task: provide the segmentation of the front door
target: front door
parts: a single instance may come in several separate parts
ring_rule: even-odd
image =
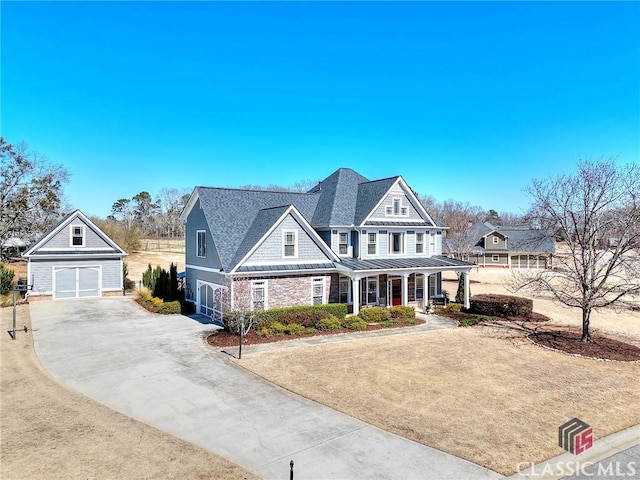
[[[388,296],[390,300],[390,305],[393,306],[402,305],[402,278],[390,278],[388,282]]]

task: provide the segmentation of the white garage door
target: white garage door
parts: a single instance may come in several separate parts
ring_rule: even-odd
[[[54,270],[54,282],[55,287],[54,294],[54,299],[88,297],[97,297],[100,293],[100,267],[56,267]]]

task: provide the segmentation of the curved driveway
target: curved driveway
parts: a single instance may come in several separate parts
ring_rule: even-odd
[[[294,460],[295,479],[473,479],[502,478],[498,474],[464,460],[389,433],[358,420],[280,389],[233,364],[226,354],[214,351],[204,345],[203,338],[213,328],[184,316],[165,316],[149,314],[127,297],[109,297],[100,299],[32,302],[30,308],[36,352],[45,369],[68,386],[117,411],[214,452],[268,479],[288,478],[290,460]]]

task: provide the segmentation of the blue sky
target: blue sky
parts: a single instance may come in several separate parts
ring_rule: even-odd
[[[372,2],[244,2],[232,3],[210,2],[1,2],[2,38],[1,133],[11,143],[22,141],[72,173],[66,192],[71,205],[91,215],[108,216],[113,202],[145,190],[155,195],[163,188],[191,189],[197,185],[234,187],[249,184],[293,185],[296,181],[319,180],[340,167],[351,167],[370,179],[401,175],[418,192],[443,200],[452,198],[499,211],[519,212],[529,204],[523,189],[534,179],[572,170],[578,159],[618,156],[621,163],[640,161],[640,2]]]

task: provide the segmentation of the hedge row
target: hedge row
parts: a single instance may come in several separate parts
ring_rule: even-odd
[[[504,295],[483,294],[474,296],[470,299],[470,307],[469,312],[477,314],[490,316],[509,317],[519,317],[528,316],[532,313],[533,305],[533,301],[528,298]]]
[[[340,320],[345,318],[347,311],[347,306],[343,304],[323,304],[321,305],[285,307],[274,308],[264,311],[251,312],[254,316],[254,328],[258,329],[265,328],[269,328],[273,323],[278,322],[283,325],[298,324],[306,328],[316,328],[317,323],[322,320],[330,317],[334,317]],[[241,312],[233,311],[224,312],[223,319],[224,325],[226,330],[231,331],[237,330],[236,325]]]

